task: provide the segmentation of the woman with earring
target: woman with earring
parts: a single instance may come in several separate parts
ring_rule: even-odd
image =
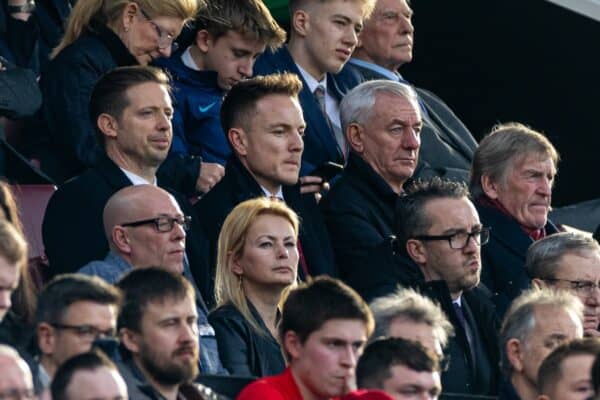
[[[217,307],[209,316],[209,321],[215,330],[221,359],[224,367],[233,375],[263,377],[280,373],[286,368],[278,340],[277,328],[280,307],[288,291],[296,284],[299,255],[297,248],[299,225],[298,216],[282,202],[264,197],[245,201],[234,208],[225,220],[219,236],[215,288]]]
[[[41,168],[59,183],[80,173],[95,162],[102,152],[96,141],[95,130],[95,121],[90,121],[88,106],[90,95],[95,84],[102,75],[118,66],[147,65],[155,58],[171,56],[175,39],[180,34],[185,22],[197,15],[199,0],[84,0],[76,3],[70,14],[64,36],[52,53],[47,68],[42,72],[40,84],[43,96],[41,121],[44,126],[36,133],[38,137],[45,131],[48,137],[40,138],[37,157],[41,160]]]

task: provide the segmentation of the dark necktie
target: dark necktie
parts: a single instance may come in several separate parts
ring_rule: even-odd
[[[316,100],[328,124],[339,149],[345,158],[347,158],[347,155],[345,139],[342,130],[338,127],[330,120],[326,110],[326,93],[325,89],[322,85],[318,85],[315,89],[313,93]]]
[[[477,370],[476,369],[476,358],[475,345],[474,340],[473,333],[463,311],[462,306],[455,302],[453,302],[454,309],[465,334],[468,344],[467,342],[471,356],[473,371]]]

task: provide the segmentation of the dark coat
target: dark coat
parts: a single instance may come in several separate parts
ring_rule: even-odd
[[[301,175],[306,175],[322,164],[329,161],[344,164],[343,155],[339,149],[333,133],[329,124],[322,112],[317,101],[304,80],[286,46],[284,46],[275,52],[265,52],[257,61],[254,67],[254,75],[265,75],[280,72],[288,72],[295,73],[303,83],[303,88],[299,95],[299,98],[305,121],[307,125],[304,137],[304,151],[302,157]],[[327,74],[327,91],[340,101],[347,89],[335,75]]]
[[[394,218],[396,203],[399,197],[384,180],[364,161],[356,154],[350,153],[347,166],[339,179],[333,186],[329,193],[321,200],[320,205],[332,242],[340,277],[367,300],[393,292],[398,284],[409,286],[421,277],[421,273],[393,248]]]
[[[515,219],[503,213],[497,209],[477,202],[475,203],[482,225],[491,228],[489,242],[482,247],[482,281],[493,294],[493,299],[500,317],[504,315],[512,301],[524,290],[530,287],[531,280],[524,267],[527,250],[534,240],[526,234]],[[559,232],[556,227],[549,219],[544,229],[547,235]]]
[[[442,375],[442,385],[444,392],[486,395],[494,395],[498,394],[500,349],[498,342],[499,321],[496,316],[495,309],[490,299],[491,294],[483,285],[463,292],[461,300],[463,312],[475,337],[476,351],[474,357],[469,350],[465,332],[456,314],[448,288],[444,281],[432,281],[422,284],[418,287],[423,294],[438,302],[454,328],[455,336],[451,338],[445,352],[447,357],[449,356],[449,367]],[[475,360],[476,368],[472,368]]]
[[[209,249],[210,280],[212,289],[214,285],[218,236],[224,221],[231,210],[240,203],[249,199],[265,196],[260,186],[248,171],[234,155],[226,164],[225,174],[221,181],[204,196],[194,207],[199,217],[200,222],[208,239]],[[286,204],[298,214],[301,220],[299,237],[310,274],[314,276],[324,274],[337,276],[330,240],[313,194],[301,195],[299,185],[283,186],[282,191]],[[214,304],[214,294],[208,299],[209,307]]]
[[[52,196],[47,207],[42,227],[42,235],[52,274],[75,272],[92,260],[103,260],[108,251],[108,245],[103,228],[102,216],[104,207],[109,198],[120,189],[131,185],[129,179],[113,161],[104,155],[99,159],[98,164],[81,175],[63,184]],[[206,243],[194,212],[185,198],[177,193],[167,189],[174,195],[184,214],[192,216],[192,226],[186,237],[186,251],[193,275],[203,296],[207,294],[206,277],[208,273],[206,256],[207,252]],[[159,178],[158,186],[165,188]]]
[[[264,330],[263,334],[259,333],[253,328],[236,307],[230,304],[219,307],[209,314],[209,321],[215,331],[222,365],[233,375],[262,377],[280,374],[285,368],[285,363],[279,343],[270,333],[255,308],[249,303],[250,311],[255,319]]]

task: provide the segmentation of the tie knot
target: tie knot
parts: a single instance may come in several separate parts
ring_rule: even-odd
[[[325,94],[325,89],[322,85],[318,85],[315,89],[314,91],[314,95],[317,96],[324,96]]]

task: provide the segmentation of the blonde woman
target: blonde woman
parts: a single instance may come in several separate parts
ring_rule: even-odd
[[[226,218],[219,236],[215,288],[217,307],[208,317],[215,330],[221,359],[224,366],[231,374],[262,377],[280,373],[286,368],[277,337],[277,327],[279,315],[279,307],[287,292],[296,283],[299,254],[297,248],[299,225],[298,216],[282,202],[264,197],[246,201],[236,206]]]
[[[170,56],[175,38],[180,34],[185,22],[194,17],[198,10],[199,0],[79,0],[71,11],[64,36],[59,44],[53,51],[47,67],[42,73],[40,84],[43,96],[43,117],[49,137],[40,149],[47,148],[47,151],[40,150],[41,167],[59,183],[81,172],[95,162],[100,150],[95,138],[95,124],[90,121],[88,106],[90,95],[95,84],[102,75],[119,66],[146,65],[156,58]]]

